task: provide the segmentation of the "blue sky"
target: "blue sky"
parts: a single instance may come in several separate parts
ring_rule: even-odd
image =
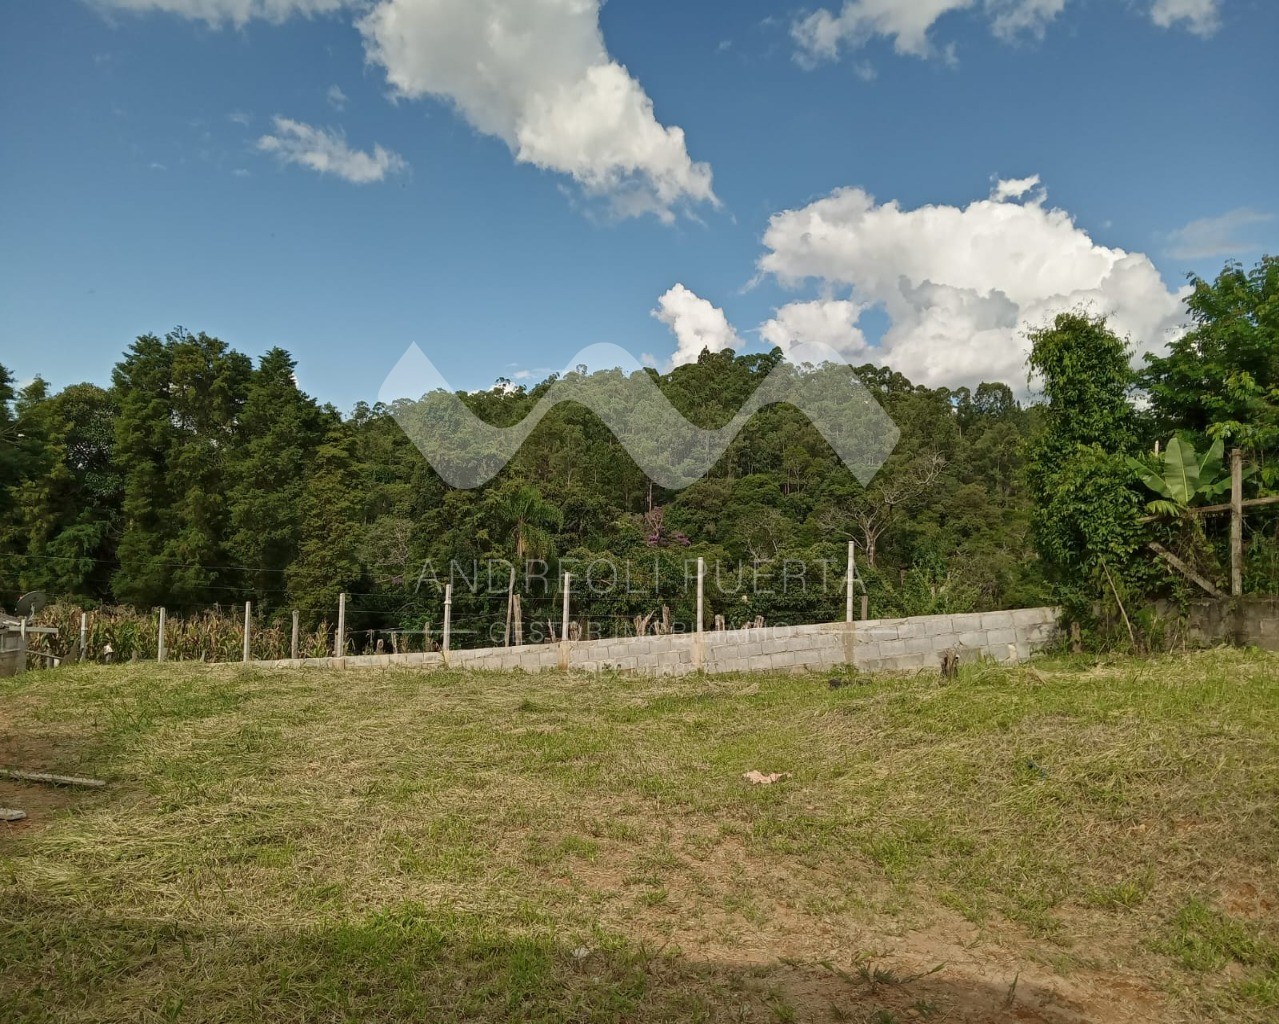
[[[416,342],[456,388],[561,369],[585,346],[609,341],[664,367],[707,346],[763,350],[778,343],[797,358],[824,344],[853,361],[882,360],[925,383],[1025,382],[1023,327],[1078,303],[1110,313],[1141,350],[1157,349],[1177,327],[1185,273],[1215,274],[1225,260],[1279,251],[1276,197],[1279,5],[1267,0],[829,0],[825,7],[767,0],[715,4],[642,0],[275,0],[10,0],[0,12],[0,360],[19,380],[102,381],[135,335],[181,326],[214,334],[253,356],[277,344],[293,352],[306,390],[343,408],[371,400],[408,345]]]

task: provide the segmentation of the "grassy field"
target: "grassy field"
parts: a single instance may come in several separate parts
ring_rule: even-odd
[[[1279,1021],[1279,656],[1218,651],[1155,660],[1046,661],[1018,669],[972,668],[946,686],[931,675],[861,678],[833,690],[824,675],[658,680],[614,676],[281,672],[178,666],[69,669],[0,681],[0,765],[97,775],[110,781],[105,791],[51,790],[0,780],[0,805],[27,809],[29,821],[0,827],[0,1017],[7,1021],[859,1021]],[[776,785],[752,786],[741,778],[749,770],[791,773]]]

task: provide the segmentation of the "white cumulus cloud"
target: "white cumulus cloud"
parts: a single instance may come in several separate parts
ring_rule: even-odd
[[[1154,0],[1151,10],[1151,18],[1156,25],[1167,28],[1183,23],[1190,32],[1203,36],[1210,36],[1218,29],[1220,22],[1220,0]]]
[[[790,28],[799,64],[808,67],[838,58],[843,50],[857,50],[876,38],[890,39],[897,53],[924,58],[935,57],[953,58],[953,47],[938,48],[931,37],[935,25],[945,14],[971,10],[988,22],[993,35],[1008,42],[1022,37],[1042,38],[1048,26],[1061,14],[1070,0],[869,0],[846,0],[838,11],[822,8],[796,19]],[[1182,23],[1193,33],[1208,37],[1218,28],[1220,0],[1150,0],[1149,15],[1154,24],[1167,28]]]
[[[619,215],[655,214],[665,220],[673,220],[675,208],[688,203],[715,203],[710,166],[690,159],[682,129],[658,122],[651,100],[634,77],[608,54],[599,25],[599,0],[380,0],[360,22],[369,59],[384,68],[390,86],[401,96],[412,98],[431,96],[448,101],[478,131],[504,140],[518,161],[570,176],[590,195],[606,198]]]
[[[669,223],[680,209],[703,203],[717,206],[710,165],[691,159],[682,128],[659,122],[651,100],[637,80],[608,53],[599,23],[600,0],[89,0],[103,9],[137,12],[165,12],[218,25],[242,26],[254,18],[278,23],[293,15],[317,15],[348,9],[355,13],[369,61],[383,68],[394,94],[407,98],[433,97],[449,103],[479,132],[503,139],[518,162],[571,177],[589,197],[603,200],[617,217],[652,214]],[[344,101],[339,89],[328,98],[340,110]]]
[[[677,347],[669,365],[674,366],[695,362],[704,348],[714,352],[740,347],[742,341],[729,323],[723,310],[697,295],[681,283],[677,283],[659,298],[657,307],[652,311],[652,315],[670,328],[677,338]]]
[[[274,118],[274,133],[261,136],[257,143],[258,149],[274,155],[283,162],[302,165],[322,174],[331,174],[354,184],[366,184],[382,181],[387,175],[405,171],[409,166],[402,156],[376,144],[371,153],[351,149],[340,131],[313,126],[278,116]]]
[[[774,316],[760,327],[760,336],[768,345],[780,348],[793,363],[819,362],[828,357],[828,350],[833,350],[850,363],[865,362],[870,358],[869,345],[857,323],[865,307],[849,300],[822,299],[812,301],[790,303],[776,310]]]
[[[830,343],[831,329],[847,331],[844,351],[857,352],[856,318],[861,308],[878,307],[888,316],[889,327],[869,352],[872,360],[895,368],[917,382],[934,386],[1001,380],[1019,388],[1026,386],[1026,328],[1044,325],[1058,312],[1077,308],[1108,315],[1113,329],[1130,337],[1139,352],[1161,349],[1182,323],[1182,292],[1169,291],[1149,257],[1099,245],[1064,211],[1047,207],[1042,190],[1026,201],[1013,201],[1034,189],[1037,178],[998,183],[992,197],[962,207],[938,205],[905,210],[896,202],[880,204],[861,188],[844,188],[801,208],[777,213],[770,220],[758,269],[791,289],[816,282],[825,298],[805,305],[803,321],[787,306],[761,330],[766,340],[797,345],[809,340]]]

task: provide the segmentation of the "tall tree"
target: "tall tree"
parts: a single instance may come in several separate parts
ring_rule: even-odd
[[[22,463],[21,434],[12,410],[12,403],[15,396],[11,373],[0,364],[0,556],[6,553],[16,553],[14,549],[15,537],[9,534],[12,527],[12,517],[17,506],[17,491],[23,478]],[[7,593],[15,591],[20,587],[18,559],[0,557],[0,587]]]
[[[1092,621],[1092,604],[1101,591],[1101,575],[1116,589],[1138,545],[1138,500],[1124,456],[1132,453],[1135,435],[1132,410],[1128,397],[1133,382],[1128,345],[1109,329],[1104,318],[1075,313],[1058,314],[1052,326],[1031,333],[1030,368],[1040,376],[1047,403],[1044,429],[1031,449],[1029,478],[1035,506],[1032,522],[1037,547],[1060,603],[1075,621]]]
[[[298,554],[301,509],[308,473],[325,432],[325,418],[315,401],[300,390],[295,378],[296,363],[288,353],[277,347],[266,353],[248,380],[234,445],[228,456],[229,556],[242,567],[247,590],[258,602],[279,603],[287,594],[285,573]]]
[[[38,380],[25,389],[18,404],[18,427],[25,445],[38,445],[38,467],[17,488],[17,507],[12,518],[12,546],[21,555],[23,589],[38,589],[86,603],[107,597],[118,519],[120,479],[113,460],[114,405],[110,393],[91,384],[77,384],[51,397],[43,381]]]
[[[351,428],[344,424],[333,424],[313,458],[299,510],[300,526],[298,555],[290,565],[286,575],[289,597],[309,621],[316,622],[337,615],[339,593],[363,590],[364,570],[359,553],[363,532],[363,514],[365,499],[361,492],[361,477],[354,455],[354,441]]]
[[[232,448],[251,370],[250,361],[215,338],[177,328],[162,341],[151,334],[138,339],[114,370],[113,381],[120,410],[116,433],[118,458],[125,471],[123,533],[119,548],[120,568],[113,584],[120,600],[142,607],[164,604],[177,608],[198,608],[239,596],[239,575],[227,550],[226,456]]]
[[[1279,257],[1267,256],[1248,272],[1239,263],[1228,264],[1212,283],[1192,277],[1193,290],[1186,303],[1195,326],[1171,344],[1167,356],[1149,356],[1141,381],[1148,394],[1159,437],[1181,429],[1215,441],[1218,437],[1271,459],[1279,455]]]

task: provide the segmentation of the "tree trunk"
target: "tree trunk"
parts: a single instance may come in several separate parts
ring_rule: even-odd
[[[511,567],[508,589],[508,597],[505,628],[504,639],[504,646],[510,646],[511,640],[512,621],[514,602],[515,574],[515,567],[513,564]]]

